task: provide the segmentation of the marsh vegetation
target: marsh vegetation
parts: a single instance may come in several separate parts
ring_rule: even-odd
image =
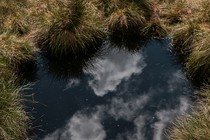
[[[1,0],[0,3],[0,95],[0,139],[10,140],[11,139],[26,139],[27,135],[27,128],[29,128],[29,118],[22,103],[23,98],[21,94],[22,88],[18,84],[22,77],[18,73],[18,69],[26,62],[36,62],[35,52],[39,51],[43,51],[49,56],[58,60],[63,56],[79,60],[81,55],[89,57],[88,53],[97,51],[105,39],[109,38],[114,40],[118,43],[126,44],[135,39],[144,40],[152,38],[163,39],[169,35],[173,39],[172,48],[178,55],[182,56],[185,69],[191,79],[199,83],[199,88],[202,96],[195,110],[190,114],[178,120],[171,130],[169,138],[174,139],[204,139],[209,137],[209,125],[202,126],[210,120],[209,115],[209,104],[210,62],[210,2],[207,0],[197,0],[193,1],[187,0],[161,0],[157,1],[149,0],[90,0],[39,0],[35,1],[31,0]],[[132,50],[139,49],[139,46],[131,45],[124,45],[125,49]],[[203,138],[199,132],[206,134]]]

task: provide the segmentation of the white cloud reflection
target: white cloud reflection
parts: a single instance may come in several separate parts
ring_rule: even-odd
[[[133,132],[128,132],[120,134],[117,135],[116,140],[145,140],[145,130],[144,128],[146,124],[146,116],[141,115],[137,117],[134,121],[135,128]]]
[[[188,110],[189,106],[189,99],[188,99],[185,97],[181,97],[180,99],[180,103],[179,107],[175,109],[165,110],[161,110],[157,112],[156,111],[156,115],[159,121],[157,122],[153,125],[154,129],[154,133],[153,140],[160,140],[164,139],[162,137],[164,133],[164,129],[168,123],[175,119],[175,118],[177,115],[181,115],[185,113]]]
[[[109,109],[108,111],[109,115],[110,115],[116,119],[116,120],[121,119],[127,120],[128,121],[132,121],[132,119],[137,117],[139,113],[140,110],[144,108],[144,106],[148,103],[149,99],[149,96],[147,95],[139,95],[141,96],[136,96],[133,98],[127,100],[120,98],[113,98]]]
[[[78,112],[73,116],[64,128],[56,130],[55,132],[45,137],[44,140],[104,140],[106,136],[106,134],[100,121],[101,121],[99,117],[98,113],[91,114],[89,115]]]
[[[174,92],[175,90],[180,88],[180,86],[184,84],[187,80],[186,76],[184,74],[181,70],[177,70],[176,72],[172,74],[172,75],[169,79],[167,83],[168,83],[168,91],[170,92]]]
[[[93,107],[94,111],[86,114],[80,111],[73,115],[73,117],[69,120],[64,128],[60,128],[55,131],[44,138],[44,140],[105,140],[107,136],[106,135],[106,131],[103,126],[102,122],[108,115],[112,117],[116,120],[122,119],[129,122],[133,123],[134,127],[133,131],[128,131],[117,135],[116,140],[146,140],[148,139],[146,135],[147,130],[150,129],[153,140],[163,140],[164,135],[164,131],[168,123],[175,119],[176,116],[182,114],[188,110],[190,100],[186,97],[177,97],[180,103],[173,109],[160,109],[155,103],[151,103],[151,98],[156,97],[152,95],[160,94],[164,92],[164,89],[154,88],[151,86],[147,93],[132,96],[128,98],[122,98],[121,95],[111,99],[109,104],[102,105]],[[131,55],[120,53],[112,53],[106,58],[101,61],[101,69],[93,73],[87,72],[93,76],[93,79],[89,80],[89,85],[93,90],[97,96],[103,96],[111,91],[115,91],[117,87],[123,80],[127,80],[134,74],[140,74],[146,66],[144,59],[142,54],[135,55]],[[168,92],[176,94],[175,91],[181,87],[186,82],[186,78],[182,72],[178,70],[168,79],[166,87]],[[68,89],[78,85],[80,81],[76,79],[71,79],[65,88]],[[145,107],[154,104],[155,111],[150,113],[150,110],[144,110]],[[158,118],[156,122],[153,122],[154,118]],[[122,95],[128,91],[124,90]],[[151,128],[147,128],[149,124]],[[123,87],[126,89],[128,87]]]
[[[105,105],[95,106],[94,111],[86,114],[80,111],[74,114],[74,116],[69,120],[64,128],[57,129],[55,132],[45,137],[44,140],[106,140],[106,131],[103,126],[102,123],[107,114],[116,119],[123,119],[130,122],[134,124],[135,127],[132,132],[131,130],[121,134],[118,134],[115,140],[147,140],[146,135],[148,128],[148,122],[154,119],[149,112],[140,112],[149,102],[151,97],[147,96],[152,94],[149,93],[146,95],[133,96],[131,99],[113,98],[111,101],[110,105]],[[164,109],[157,111],[154,115],[159,120],[151,124],[153,131],[153,140],[163,140],[164,130],[168,123],[172,121],[177,115],[180,115],[187,111],[189,107],[189,99],[185,97],[181,97],[179,100],[179,105],[174,109]]]
[[[79,79],[69,79],[69,80],[64,90],[67,90],[78,85],[79,85],[80,81]]]
[[[146,65],[144,61],[143,55],[139,53],[135,55],[127,54],[125,52],[115,53],[112,52],[104,59],[100,61],[100,70],[96,71],[93,73],[90,74],[93,76],[93,79],[89,81],[89,86],[93,89],[95,94],[98,96],[103,96],[109,92],[110,91],[115,91],[117,86],[121,83],[122,80],[128,80],[132,74],[140,74]]]

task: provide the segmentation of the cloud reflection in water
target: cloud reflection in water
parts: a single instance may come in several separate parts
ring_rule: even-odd
[[[44,140],[103,140],[106,136],[105,130],[104,130],[102,125],[100,121],[101,121],[98,115],[98,113],[88,114],[84,114],[80,112],[78,112],[73,116],[64,128],[56,130],[55,132],[45,137]]]
[[[93,77],[93,79],[89,81],[89,86],[93,89],[95,94],[98,96],[103,96],[109,92],[112,91],[116,91],[117,86],[123,81],[121,80],[127,80],[134,74],[140,74],[142,71],[146,66],[142,53],[130,54],[124,52],[117,53],[111,52],[105,58],[100,61],[100,69],[94,72],[90,73]]]
[[[91,92],[86,93],[106,100],[105,104],[95,104],[84,109],[76,110],[76,112],[67,122],[64,127],[58,129],[54,132],[46,136],[44,140],[165,140],[164,133],[166,127],[177,115],[181,115],[189,109],[190,100],[187,94],[190,90],[186,88],[188,83],[186,78],[180,69],[180,67],[174,67],[170,68],[172,64],[169,63],[170,60],[166,59],[167,63],[163,62],[163,65],[168,69],[167,73],[163,73],[162,69],[154,69],[153,60],[149,63],[144,56],[143,52],[132,54],[133,55],[121,52],[114,53],[113,51],[106,54],[104,58],[99,60],[100,69],[96,70],[93,72],[88,71],[84,72],[89,76],[86,80],[87,85],[81,85],[82,82],[77,79],[71,79],[66,86],[66,90],[76,86],[79,88],[92,88]],[[116,127],[112,126],[110,128],[105,126],[107,120],[112,122],[122,120],[131,124],[133,128],[124,129],[122,133],[116,130],[117,134],[113,134],[112,138],[110,139],[110,131],[115,131]],[[152,75],[151,77],[147,76],[146,70],[156,71]],[[108,98],[104,95],[111,92],[118,94],[111,94]],[[162,74],[164,74],[164,78],[156,78]],[[146,88],[142,91],[140,90],[146,86]],[[125,127],[127,126],[119,125],[119,127]],[[118,92],[118,85],[121,88]],[[160,59],[155,59],[158,63]],[[135,74],[135,78],[131,76]],[[164,86],[160,86],[160,84],[164,84]],[[157,49],[153,47],[152,49]],[[160,62],[162,62],[161,58]]]
[[[144,133],[148,130],[147,126],[147,121],[150,121],[157,117],[157,121],[153,123],[151,127],[153,130],[154,135],[153,136],[153,140],[163,140],[164,129],[168,123],[174,119],[178,115],[180,115],[187,111],[189,107],[189,100],[185,97],[179,97],[179,105],[174,109],[165,109],[159,110],[154,113],[154,117],[150,113],[146,112],[139,113],[138,110],[142,110],[145,106],[149,104],[150,97],[146,95],[140,96],[135,96],[131,99],[127,100],[123,100],[122,98],[112,98],[110,105],[102,105],[95,107],[94,112],[85,113],[80,111],[75,114],[67,123],[65,127],[57,130],[53,133],[45,137],[44,140],[106,140],[106,131],[102,124],[103,120],[107,117],[107,114],[116,119],[123,119],[130,122],[134,124],[135,127],[133,131],[126,132],[122,134],[118,134],[116,137],[116,140],[147,140]]]

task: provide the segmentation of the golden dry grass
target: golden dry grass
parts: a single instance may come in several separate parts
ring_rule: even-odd
[[[210,5],[208,0],[198,0],[194,1],[188,0],[177,0],[175,1],[162,3],[161,20],[172,29],[173,46],[176,52],[184,56],[185,67],[191,78],[197,82],[205,86],[200,90],[199,97],[200,97],[190,113],[180,118],[174,123],[169,132],[168,138],[171,140],[209,140],[210,136],[210,99],[210,89],[209,85],[210,81],[210,30],[209,21]]]
[[[80,0],[76,1],[68,2],[70,1],[62,2],[58,3],[50,6],[55,6],[52,11],[48,11],[49,13],[47,19],[47,26],[43,27],[43,32],[38,40],[38,44],[42,49],[46,50],[55,56],[59,56],[64,55],[70,53],[76,54],[80,52],[84,52],[90,47],[96,47],[98,42],[100,42],[104,39],[106,34],[106,30],[104,25],[102,21],[102,16],[96,7],[90,2],[85,2]]]
[[[200,91],[200,95],[202,95],[202,99],[200,99],[193,109],[193,110],[191,113],[181,117],[177,119],[172,128],[170,129],[169,134],[170,134],[169,137],[170,140],[209,140],[210,136],[210,95],[210,89],[208,85],[207,87],[206,87]]]
[[[3,140],[20,140],[27,139],[27,133],[26,131],[29,126],[28,120],[28,116],[24,110],[21,94],[20,95],[21,88],[17,86],[14,82],[15,77],[12,77],[12,74],[8,80],[5,75],[1,75],[1,76],[5,76],[0,78],[0,125],[0,139]]]

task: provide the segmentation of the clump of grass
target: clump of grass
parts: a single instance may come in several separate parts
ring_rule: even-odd
[[[202,94],[204,98],[201,99],[196,105],[191,113],[181,117],[177,120],[172,127],[169,132],[169,136],[168,136],[170,140],[208,140],[210,137],[210,95],[210,88],[208,87],[201,90],[201,94]]]
[[[188,58],[187,57],[186,67],[189,72],[194,79],[208,80],[209,79],[206,79],[210,77],[210,36],[206,36],[201,40],[195,44],[194,43],[192,50],[192,54],[191,52]],[[210,81],[206,81],[209,82],[210,84]]]
[[[199,17],[202,23],[203,22],[210,22],[210,1],[206,0],[203,0],[201,4],[200,3],[201,7],[200,5],[201,11],[201,13]]]
[[[164,2],[163,7],[160,13],[162,19],[169,25],[174,25],[180,23],[182,23],[188,19],[191,11],[190,10],[188,6],[187,5],[187,1],[185,0],[175,0],[177,1],[172,1]]]
[[[26,14],[26,10],[25,9],[27,5],[27,1],[26,0],[12,1],[6,1],[4,0],[0,2],[0,18],[1,24],[0,31],[1,33],[5,32],[9,32],[13,34],[22,35],[23,35],[27,34],[29,30],[29,26],[27,22],[26,21],[27,19],[25,18]]]
[[[151,20],[150,22],[149,20],[143,30],[144,37],[145,36],[148,38],[153,38],[162,39],[168,36],[168,29],[160,22],[162,21]]]
[[[123,9],[128,7],[128,6],[132,4],[135,5],[144,12],[144,16],[148,18],[152,15],[153,8],[152,5],[153,7],[151,0],[91,0],[100,9],[104,12],[104,15],[108,17],[109,16],[114,12],[118,11],[119,9]]]
[[[49,25],[49,29],[40,36],[38,40],[38,45],[44,50],[46,50],[53,55],[58,56],[65,55],[71,53],[75,54],[82,52],[84,52],[91,47],[97,47],[97,44],[101,42],[104,38],[106,34],[105,28],[104,28],[101,15],[97,9],[92,3],[81,0],[74,0],[72,1],[56,1],[57,6],[50,11],[49,12],[51,15],[48,21]]]
[[[107,23],[110,34],[111,32],[111,37],[117,37],[122,38],[122,40],[126,39],[127,38],[131,35],[137,35],[141,36],[142,33],[141,30],[142,29],[144,28],[146,21],[144,14],[143,16],[143,11],[139,9],[136,5],[131,5],[126,8],[120,9],[117,11],[111,14],[111,16],[107,19]]]
[[[35,59],[34,54],[37,50],[36,48],[35,50],[34,44],[31,42],[26,38],[17,37],[13,35],[9,35],[5,33],[5,34],[0,35],[0,55],[2,58],[2,62],[4,59],[5,63],[5,64],[9,64],[10,67],[14,69],[18,67],[17,66],[21,64],[22,61],[34,61]]]
[[[1,72],[0,83],[0,139],[3,140],[13,140],[11,139],[20,140],[27,139],[27,133],[26,131],[29,126],[29,121],[28,116],[24,110],[24,106],[23,108],[21,93],[20,95],[21,88],[16,85],[15,85],[13,77],[11,77],[11,74],[9,79],[5,78],[8,77],[4,75],[3,76]]]
[[[29,31],[29,27],[27,22],[22,19],[17,17],[12,16],[8,18],[6,18],[8,19],[4,21],[4,32],[8,32],[9,33],[18,35],[22,36],[27,34]]]
[[[189,55],[189,54],[191,51],[192,45],[196,43],[206,35],[206,32],[204,28],[203,30],[197,22],[190,22],[185,24],[181,24],[177,26],[176,26],[172,33],[173,38],[173,42],[174,48],[179,54],[184,55]]]
[[[144,11],[144,15],[148,21],[151,17],[152,17],[154,13],[154,9],[155,5],[154,1],[148,0],[133,0],[132,2],[136,3],[139,8]]]

